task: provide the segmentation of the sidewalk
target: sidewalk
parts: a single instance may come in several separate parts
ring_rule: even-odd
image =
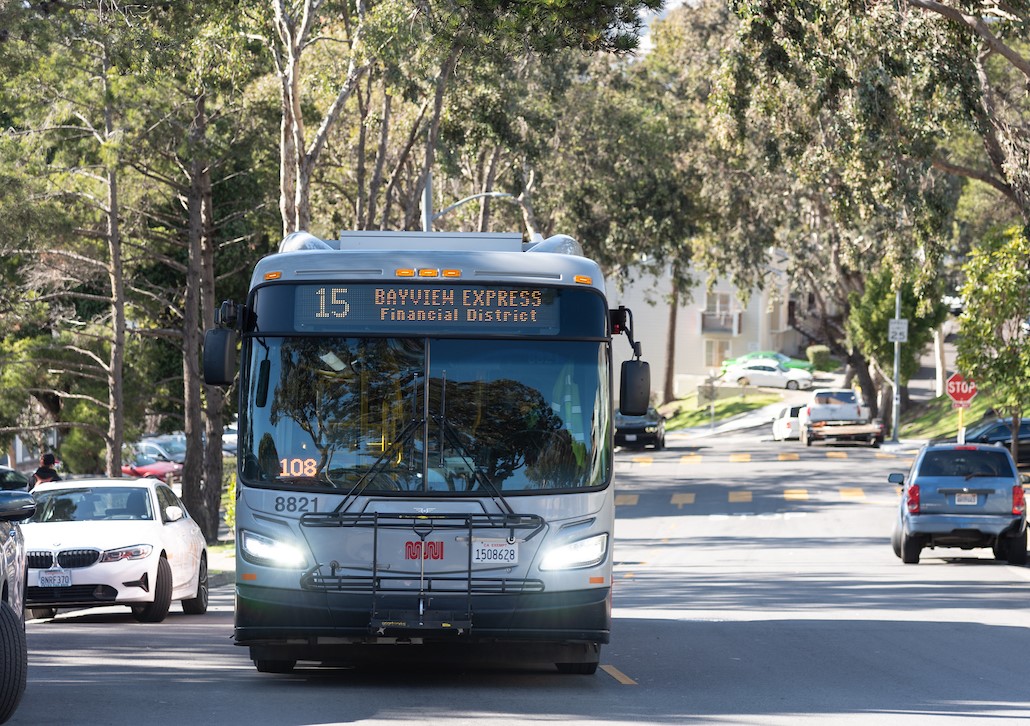
[[[220,548],[219,550],[208,550],[209,572],[209,587],[217,587],[235,583],[235,549]]]

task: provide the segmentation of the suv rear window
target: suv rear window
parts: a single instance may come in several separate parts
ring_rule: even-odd
[[[977,476],[1015,477],[1009,458],[1003,450],[993,451],[978,449],[945,449],[947,450],[928,451],[922,460],[918,472],[919,476],[946,476],[970,478]]]
[[[832,392],[821,392],[815,395],[817,404],[829,405],[850,404],[857,404],[857,399],[854,391],[834,391]]]

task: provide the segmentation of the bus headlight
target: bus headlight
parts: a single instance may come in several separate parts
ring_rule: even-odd
[[[555,547],[544,556],[540,566],[540,570],[556,570],[592,567],[604,561],[607,554],[608,534],[605,533]]]
[[[297,545],[257,534],[246,530],[241,530],[240,548],[244,559],[257,564],[275,567],[290,568],[296,568],[303,567],[307,561],[303,551]]]

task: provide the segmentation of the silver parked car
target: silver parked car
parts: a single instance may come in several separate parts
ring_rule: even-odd
[[[27,491],[5,490],[0,492],[0,579],[0,723],[6,722],[16,709],[26,686],[27,666],[27,653],[23,615],[24,607],[24,589],[26,578],[26,555],[23,537],[17,522],[32,516],[35,510],[34,498]]]
[[[891,540],[894,552],[906,563],[918,563],[922,549],[929,547],[991,548],[996,558],[1020,565],[1027,562],[1027,537],[1026,500],[1023,485],[1028,478],[1018,473],[1010,453],[1001,447],[988,445],[930,444],[921,449],[908,474],[894,473],[889,475],[889,482],[904,485]]]

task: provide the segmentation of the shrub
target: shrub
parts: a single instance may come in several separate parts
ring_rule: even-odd
[[[811,345],[806,350],[806,354],[808,359],[812,364],[815,370],[824,371],[834,370],[836,367],[835,363],[831,357],[829,348],[824,345]]]

